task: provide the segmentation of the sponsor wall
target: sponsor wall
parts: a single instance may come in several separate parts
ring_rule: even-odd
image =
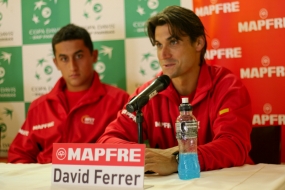
[[[152,15],[160,11],[168,5],[180,5],[194,10],[201,19],[206,28],[208,44],[206,59],[209,64],[217,64],[227,67],[240,77],[248,88],[253,104],[253,126],[285,125],[285,111],[284,100],[285,94],[282,88],[285,78],[285,71],[284,62],[281,58],[281,53],[285,46],[285,38],[283,38],[285,30],[285,14],[281,7],[283,2],[279,0],[273,3],[265,0],[254,1],[238,0],[126,0],[87,0],[83,1],[73,0],[6,0],[0,2],[0,126],[1,130],[0,143],[1,148],[0,156],[6,156],[9,145],[24,121],[26,113],[31,101],[50,90],[60,76],[52,61],[53,56],[50,41],[55,32],[68,23],[73,23],[84,27],[90,32],[95,48],[99,50],[99,60],[93,67],[99,74],[102,81],[119,87],[131,93],[140,85],[154,76],[160,69],[156,56],[155,48],[151,46],[144,30],[144,23]],[[285,129],[282,134],[285,136]]]
[[[285,40],[284,36],[285,32],[285,12],[283,11],[284,1],[278,0],[273,2],[265,0],[254,1],[240,0],[193,0],[193,11],[200,17],[206,28],[208,36],[207,35],[208,46],[206,55],[206,59],[209,64],[217,64],[227,67],[240,77],[248,89],[252,100],[253,110],[253,118],[252,122],[253,126],[281,126],[282,134],[282,154],[281,161],[285,163],[285,108],[284,103],[285,91],[283,90],[285,82],[285,63],[284,58]]]
[[[99,52],[98,62],[94,65],[94,69],[100,74],[100,79],[104,82],[121,88],[131,93],[140,85],[153,77],[160,69],[156,56],[156,51],[148,39],[144,30],[144,23],[150,16],[160,11],[168,5],[178,5],[192,9],[192,0],[85,0],[83,1],[75,0],[6,0],[0,2],[0,127],[1,131],[0,142],[0,157],[6,156],[9,146],[25,119],[25,116],[31,101],[40,96],[50,91],[53,86],[60,76],[60,72],[55,67],[52,60],[53,56],[51,44],[51,40],[54,34],[63,26],[69,23],[73,23],[86,28],[90,33],[95,47]]]
[[[253,124],[258,126],[262,125],[266,126],[271,125],[285,125],[285,108],[282,104],[284,101],[285,94],[280,85],[285,83],[285,69],[283,57],[283,51],[285,47],[285,38],[280,37],[285,35],[285,14],[281,7],[283,1],[280,0],[273,3],[265,0],[254,1],[238,0],[211,0],[206,1],[194,0],[194,11],[199,16],[206,27],[208,36],[208,45],[206,57],[208,63],[222,65],[228,68],[241,78],[249,90],[253,104]]]

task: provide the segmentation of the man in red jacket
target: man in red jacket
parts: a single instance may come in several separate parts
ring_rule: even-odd
[[[85,29],[72,24],[68,24],[58,31],[54,36],[52,40],[52,46],[55,57],[54,62],[56,66],[61,72],[62,76],[51,91],[47,94],[40,97],[32,102],[25,121],[19,132],[10,146],[8,153],[8,162],[17,163],[48,163],[52,162],[52,153],[53,143],[94,143],[102,134],[109,123],[116,118],[117,112],[122,109],[129,97],[127,93],[120,89],[100,82],[98,74],[93,70],[93,64],[97,61],[98,51],[93,49],[93,44],[89,34]]]
[[[150,18],[147,23],[147,30],[151,43],[157,47],[157,54],[162,70],[161,74],[168,75],[171,80],[170,85],[163,91],[154,96],[141,110],[144,116],[143,129],[143,140],[148,141],[151,148],[146,148],[145,165],[145,171],[151,171],[156,172],[161,175],[167,175],[177,171],[177,161],[172,153],[178,150],[177,144],[175,124],[176,119],[179,114],[178,108],[181,102],[182,97],[188,97],[193,107],[193,113],[199,122],[198,137],[198,156],[200,167],[202,171],[242,165],[246,163],[252,163],[248,155],[251,148],[250,135],[252,129],[251,122],[252,117],[251,110],[251,101],[247,90],[240,80],[227,69],[220,67],[207,65],[204,59],[207,43],[203,24],[193,11],[177,6],[170,6],[157,15]],[[97,141],[101,143],[138,143],[137,126],[135,122],[135,113],[130,113],[126,110],[122,110],[115,121],[109,124],[102,137]],[[153,81],[149,81],[137,89],[132,96],[136,96]]]

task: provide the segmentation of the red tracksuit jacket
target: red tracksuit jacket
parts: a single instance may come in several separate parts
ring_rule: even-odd
[[[102,134],[109,123],[116,118],[118,111],[122,109],[130,96],[125,91],[106,84],[101,83],[99,79],[98,75],[95,71],[94,78],[92,86],[90,88],[69,113],[66,111],[68,106],[65,99],[63,88],[65,86],[65,82],[62,78],[58,81],[53,89],[47,94],[40,97],[31,103],[26,120],[11,144],[8,153],[8,162],[17,163],[48,163],[52,162],[52,149],[53,143],[95,143],[96,141]]]
[[[250,135],[252,129],[251,120],[252,122],[251,103],[247,89],[237,77],[225,68],[203,64],[201,68],[198,83],[192,104],[193,108],[193,113],[199,122],[198,137],[198,157],[200,165],[202,171],[242,165],[246,163],[253,163],[248,155],[251,148]],[[181,98],[171,83],[166,89],[151,99],[142,109],[144,119],[143,124],[143,130],[144,140],[148,140],[151,148],[159,148],[164,149],[177,146],[175,122],[179,114],[178,108],[181,102]],[[115,120],[107,127],[105,132],[98,142],[113,143],[138,143],[138,138],[137,125],[135,122],[135,113],[130,113],[123,109]],[[133,96],[138,94],[153,81],[150,81],[137,89]]]

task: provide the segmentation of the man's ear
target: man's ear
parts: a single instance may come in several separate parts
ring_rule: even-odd
[[[53,61],[58,70],[60,70],[58,68],[58,64],[56,58],[53,58]]]
[[[204,36],[199,36],[196,41],[196,51],[201,51],[205,45],[205,40]]]
[[[92,54],[93,58],[93,63],[96,63],[98,59],[98,50],[93,50]]]

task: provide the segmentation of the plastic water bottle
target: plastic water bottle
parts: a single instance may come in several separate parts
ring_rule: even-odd
[[[195,117],[192,113],[192,107],[189,103],[187,98],[182,98],[182,102],[179,107],[180,114],[176,121],[176,137],[178,142],[179,148],[178,174],[180,179],[185,180],[196,178],[200,178],[200,167],[197,154],[197,139],[198,127],[198,123]]]

